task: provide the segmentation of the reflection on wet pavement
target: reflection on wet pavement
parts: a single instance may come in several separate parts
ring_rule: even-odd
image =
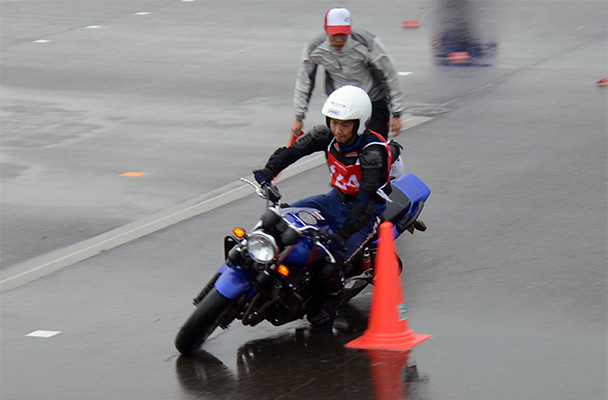
[[[363,351],[345,349],[344,344],[361,334],[367,323],[365,314],[356,308],[344,306],[333,330],[297,329],[293,332],[281,334],[275,337],[251,341],[244,344],[236,351],[236,371],[231,370],[215,356],[202,349],[190,357],[180,356],[176,362],[176,371],[181,387],[191,398],[222,399],[333,399],[347,398],[351,400],[360,399],[415,399],[420,397],[412,395],[420,390],[412,386],[424,385],[428,379],[419,377],[416,365],[408,365],[409,352],[367,350]]]

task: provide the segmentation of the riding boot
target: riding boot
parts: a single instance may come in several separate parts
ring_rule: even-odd
[[[341,266],[335,263],[325,262],[321,267],[319,271],[319,280],[324,291],[324,295],[323,300],[317,308],[308,313],[307,320],[314,325],[323,325],[327,323],[333,322],[338,309],[344,297],[344,277]]]

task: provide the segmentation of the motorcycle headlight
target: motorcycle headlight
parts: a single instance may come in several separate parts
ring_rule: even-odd
[[[277,254],[278,249],[274,237],[262,232],[253,232],[248,239],[248,251],[251,258],[258,263],[265,264],[270,262]]]

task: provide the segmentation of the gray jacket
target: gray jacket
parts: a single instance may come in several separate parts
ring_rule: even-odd
[[[390,110],[394,117],[398,117],[404,112],[403,96],[399,85],[395,63],[378,37],[364,31],[358,32],[353,30],[342,49],[337,51],[330,43],[325,33],[306,44],[303,50],[301,64],[296,81],[294,93],[294,106],[296,119],[303,120],[314,88],[318,65],[324,67],[325,73],[325,90],[328,95],[336,89],[347,84],[360,87],[366,91],[373,102],[385,99],[390,102]]]

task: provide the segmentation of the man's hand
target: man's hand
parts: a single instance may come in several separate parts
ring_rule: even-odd
[[[258,183],[262,186],[265,184],[270,183],[274,177],[267,169],[261,169],[257,170],[254,170],[253,173],[255,178]]]
[[[399,135],[401,130],[402,124],[401,126],[401,121],[400,117],[392,117],[389,121],[389,137],[395,137]]]
[[[347,251],[346,242],[346,240],[340,235],[336,233],[332,233],[329,237],[325,244],[329,247],[339,251]]]
[[[292,122],[291,130],[293,137],[297,137],[300,133],[302,131],[303,125],[303,121],[301,120],[294,120],[293,124]]]

